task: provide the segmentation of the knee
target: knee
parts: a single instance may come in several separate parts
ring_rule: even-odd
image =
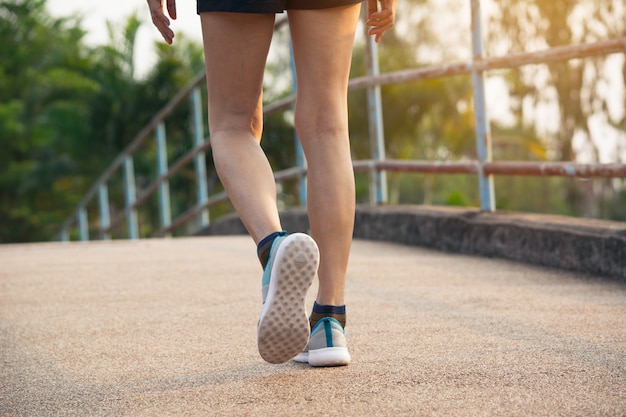
[[[212,117],[209,113],[209,130],[211,138],[229,137],[232,133],[246,133],[251,135],[256,139],[260,141],[263,129],[263,119],[262,114],[251,114],[248,112],[243,112],[236,110],[227,112],[223,112],[217,117]]]
[[[296,111],[294,117],[296,131],[303,142],[313,141],[317,142],[327,140],[335,140],[339,137],[348,137],[348,124],[347,115],[340,110],[329,108],[318,108],[313,111],[309,109],[304,109],[296,107]]]

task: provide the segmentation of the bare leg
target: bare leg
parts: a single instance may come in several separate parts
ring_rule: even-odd
[[[274,15],[229,13],[201,13],[201,19],[207,75],[210,138],[217,172],[235,208],[254,241],[258,243],[262,238],[273,232],[281,230],[276,203],[276,188],[272,171],[268,161],[259,144],[263,127],[262,102],[262,84],[267,55],[273,32]]]
[[[318,10],[288,10],[297,73],[296,126],[308,162],[308,211],[312,237],[316,240],[320,250],[320,255],[318,304],[341,305],[345,303],[344,296],[345,278],[353,231],[355,204],[354,174],[352,166],[348,134],[347,89],[355,32],[361,5],[353,5],[344,7]]]

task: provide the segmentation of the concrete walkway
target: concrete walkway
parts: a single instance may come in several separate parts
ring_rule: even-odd
[[[597,278],[524,265],[508,261],[453,255],[386,243],[355,241],[349,272],[348,336],[354,363],[344,368],[315,369],[291,362],[281,365],[264,364],[256,350],[256,323],[260,309],[260,271],[250,238],[238,236],[91,243],[10,245],[0,246],[0,416],[327,416],[626,416],[626,285]]]

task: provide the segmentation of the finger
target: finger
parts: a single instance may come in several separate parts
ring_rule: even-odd
[[[368,29],[368,33],[371,34],[383,33],[393,27],[394,25],[392,21],[388,21],[384,22],[380,22],[380,24],[374,25],[370,25]]]
[[[171,44],[173,41],[174,33],[170,27],[170,20],[164,13],[163,6],[164,6],[161,0],[148,0],[149,8],[151,15],[152,21],[156,28],[158,29],[166,43]],[[167,0],[172,1],[174,0]]]
[[[378,26],[373,27],[368,31],[376,33],[380,32],[384,32],[390,29],[394,26],[393,22],[386,22],[388,23]]]
[[[384,26],[373,28],[368,31],[368,35],[373,36],[375,36],[375,42],[379,42],[382,38],[385,32],[393,27],[393,23],[390,23]]]
[[[381,0],[381,9],[384,10],[388,10],[392,12],[392,14],[395,14],[395,10],[396,2],[395,0]]]
[[[394,25],[395,21],[395,8],[396,0],[381,0],[381,10],[371,14],[365,24],[370,27],[367,34],[374,37],[375,42],[379,42],[387,30],[391,29]]]
[[[161,34],[166,43],[170,44],[171,45],[173,43],[174,33],[170,28],[166,28],[162,30],[160,30],[160,32]]]
[[[393,23],[395,20],[395,14],[396,0],[381,0],[381,10],[379,13],[379,20],[389,19]]]
[[[159,30],[159,31],[163,31],[165,29],[169,29],[170,24],[170,20],[163,14],[161,13],[157,13],[152,15],[152,19],[153,23]]]
[[[373,36],[376,43],[378,43],[381,38],[382,38],[383,34],[384,33],[377,31],[373,30],[369,30],[371,31],[368,31],[368,36]]]
[[[176,19],[177,18],[176,5],[176,1],[174,0],[167,0],[167,10],[169,15],[172,19]]]
[[[171,44],[172,44],[174,36],[174,33],[172,29],[167,26],[160,25],[156,25],[157,28],[161,34],[166,43]]]
[[[378,0],[369,0],[367,1],[368,11],[368,18],[370,17],[378,11]]]
[[[389,17],[388,18],[382,19],[377,19],[369,21],[366,22],[367,26],[374,27],[380,27],[389,25],[393,25],[393,19]]]
[[[371,18],[381,18],[390,17],[394,14],[393,13],[390,9],[383,9],[381,10],[376,12],[372,14]]]
[[[385,24],[393,20],[393,15],[390,10],[386,10],[379,12],[375,13],[367,20],[366,24],[369,26],[379,26]]]

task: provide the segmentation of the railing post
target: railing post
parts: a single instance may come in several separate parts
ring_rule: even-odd
[[[193,141],[194,147],[198,147],[202,145],[204,141],[204,134],[203,113],[201,92],[199,87],[195,87],[192,92],[193,136]],[[197,196],[197,203],[200,207],[208,201],[208,192],[206,166],[205,152],[198,152],[194,158],[194,163],[196,174]],[[198,218],[198,224],[199,228],[203,228],[209,225],[210,222],[209,211],[206,207],[202,209]]]
[[[495,211],[495,196],[493,179],[493,175],[485,175],[484,170],[484,165],[492,159],[490,126],[486,109],[484,80],[483,76],[483,72],[477,69],[476,63],[483,59],[483,45],[480,0],[471,0],[472,44],[473,53],[472,58],[472,74],[474,94],[474,106],[477,154],[479,159],[480,169],[478,173],[481,204],[481,211]]]
[[[78,212],[78,217],[79,235],[81,241],[88,241],[89,239],[88,220],[86,208],[81,207]]]
[[[304,155],[303,149],[297,133],[294,128],[294,141],[296,162],[296,166],[300,168],[306,168],[306,159]],[[307,184],[305,175],[301,175],[299,178],[299,200],[301,206],[307,206]],[[294,95],[297,93],[297,77],[292,43],[290,41],[290,65],[292,77],[292,91]]]
[[[380,85],[367,88],[368,116],[368,125],[370,144],[371,159],[377,161],[384,160],[386,156],[384,140],[384,128],[382,108],[381,88]],[[370,192],[370,202],[373,204],[382,204],[388,201],[386,172],[375,169],[372,169],[371,173]],[[369,76],[377,76],[380,74],[378,54],[378,46],[372,36],[367,35],[368,28],[364,25],[366,36],[366,54],[367,72]]]
[[[60,234],[60,241],[63,242],[68,242],[70,241],[69,232],[65,229],[63,229]]]
[[[139,236],[137,212],[135,208],[131,208],[136,200],[136,189],[134,171],[134,166],[132,156],[127,155],[124,161],[125,198],[126,208],[126,219],[129,239],[138,239]]]
[[[167,229],[171,224],[171,214],[170,197],[169,182],[166,178],[160,181],[158,188],[158,195],[161,229]],[[166,135],[164,122],[159,122],[156,128],[157,160],[157,173],[159,177],[166,175],[168,170],[167,157]]]
[[[100,217],[101,239],[106,240],[110,240],[110,233],[107,231],[110,227],[110,214],[109,207],[108,188],[105,182],[98,187],[99,205]]]

